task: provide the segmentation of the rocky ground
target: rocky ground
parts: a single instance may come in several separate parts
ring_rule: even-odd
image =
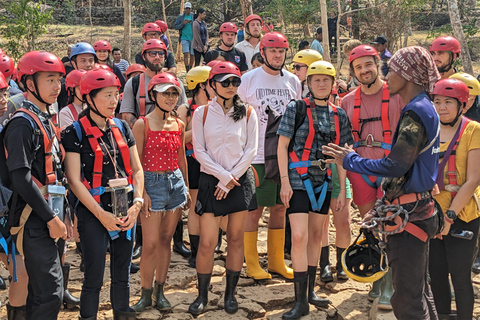
[[[223,309],[223,295],[225,284],[225,253],[216,255],[209,296],[209,304],[205,313],[197,317],[204,319],[281,319],[281,315],[292,307],[294,299],[293,284],[275,276],[271,280],[258,283],[247,277],[243,269],[239,283],[237,296],[240,310],[234,315],[227,314]],[[317,278],[317,292],[323,297],[328,297],[332,303],[328,308],[320,309],[311,306],[309,315],[302,318],[302,320],[316,319],[321,320],[334,319],[377,320],[391,320],[395,319],[393,312],[377,310],[375,303],[368,302],[366,296],[370,288],[370,284],[359,283],[352,280],[324,284]],[[166,295],[173,307],[170,312],[164,313],[152,308],[138,315],[137,319],[145,320],[162,319],[174,319],[181,320],[194,319],[187,311],[189,304],[194,301],[197,295],[196,284],[196,271],[188,266],[186,259],[173,252],[166,288]],[[79,270],[80,258],[74,251],[75,243],[70,241],[66,260],[72,264],[69,287],[70,292],[76,296],[80,296],[83,275]],[[107,262],[104,280],[104,286],[101,292],[98,319],[113,319],[109,296],[110,281],[109,276],[109,266]],[[262,220],[259,235],[259,249],[261,262],[265,269],[267,264],[266,253],[267,246],[266,242],[267,234],[266,223]],[[135,304],[140,296],[140,273],[131,276],[131,305]],[[61,310],[58,320],[77,319],[79,308]],[[480,297],[479,292],[480,276],[474,278],[476,296],[475,315],[480,318]],[[2,319],[6,318],[5,305],[7,301],[7,291],[1,291],[0,298],[2,304],[1,313]],[[359,217],[352,207],[353,218],[352,223],[353,234],[358,232],[357,228]],[[5,279],[9,273],[3,268],[0,273]],[[335,263],[334,250],[331,250],[332,267]],[[330,233],[331,243],[334,238],[333,224]],[[226,241],[223,241],[222,250],[226,251]],[[287,264],[291,264],[291,260],[286,260]],[[139,263],[139,259],[133,263]]]

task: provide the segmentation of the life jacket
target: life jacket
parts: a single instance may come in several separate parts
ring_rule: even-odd
[[[75,107],[72,102],[72,104],[67,105],[67,106],[70,110],[75,121],[78,120],[78,113]]]
[[[316,131],[315,130],[312,114],[312,108],[316,108],[315,103],[308,98],[306,98],[302,101],[307,105],[306,114],[308,118],[309,131],[302,154],[301,158],[300,160],[294,150],[289,151],[289,156],[291,160],[289,164],[289,169],[295,168],[300,176],[302,180],[306,190],[313,210],[320,210],[325,200],[328,187],[329,177],[332,174],[327,174],[327,178],[321,186],[314,188],[312,183],[308,176],[308,168],[312,166],[319,166],[323,170],[321,166],[321,160],[311,161],[309,159]],[[333,117],[335,136],[332,140],[337,146],[340,142],[340,130],[338,113],[337,108],[334,104],[329,101],[328,104],[329,109],[333,112]],[[314,195],[320,193],[318,200]]]
[[[352,132],[354,139],[353,149],[357,149],[359,147],[372,147],[383,148],[386,157],[391,151],[392,131],[390,127],[389,116],[389,106],[390,96],[387,83],[384,83],[382,90],[382,96],[381,117],[370,118],[366,119],[360,119],[361,97],[361,87],[358,87],[355,92],[354,106],[352,120]],[[373,122],[375,121],[381,121],[383,133],[384,141],[385,142],[375,141],[372,134],[368,135],[365,140],[361,140],[363,125],[369,122]],[[371,188],[377,189],[381,186],[382,177],[373,177],[375,181],[371,180],[370,176],[363,174],[361,175],[363,179]]]

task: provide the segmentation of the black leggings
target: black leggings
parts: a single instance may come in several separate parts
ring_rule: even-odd
[[[443,240],[435,239],[430,241],[430,258],[429,269],[431,280],[431,287],[438,314],[451,314],[451,292],[449,280],[450,273],[455,293],[455,299],[458,319],[472,319],[474,303],[474,294],[471,276],[471,269],[473,261],[480,222],[480,217],[467,223],[457,218],[450,229],[470,230],[475,234],[471,241],[450,236],[444,236]]]
[[[204,52],[200,52],[194,49],[195,66],[199,66],[200,64],[201,57],[203,57],[205,60],[205,54]]]

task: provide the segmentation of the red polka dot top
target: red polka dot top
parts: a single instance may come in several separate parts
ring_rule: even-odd
[[[148,133],[146,133],[146,141],[142,158],[142,166],[145,171],[158,171],[175,170],[179,168],[178,161],[178,150],[181,146],[181,127],[177,119],[178,131],[153,131],[148,128]],[[147,121],[146,124],[148,126]]]

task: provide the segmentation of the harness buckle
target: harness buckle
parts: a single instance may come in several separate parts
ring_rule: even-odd
[[[320,170],[324,171],[328,168],[327,167],[325,160],[321,159],[320,160],[316,160],[310,161],[311,166],[317,166],[321,169]],[[326,165],[323,165],[324,164]]]
[[[372,134],[368,134],[366,138],[365,139],[365,143],[366,145],[364,146],[369,147],[373,147],[373,145],[375,142],[374,138]],[[369,143],[370,142],[372,143]]]

